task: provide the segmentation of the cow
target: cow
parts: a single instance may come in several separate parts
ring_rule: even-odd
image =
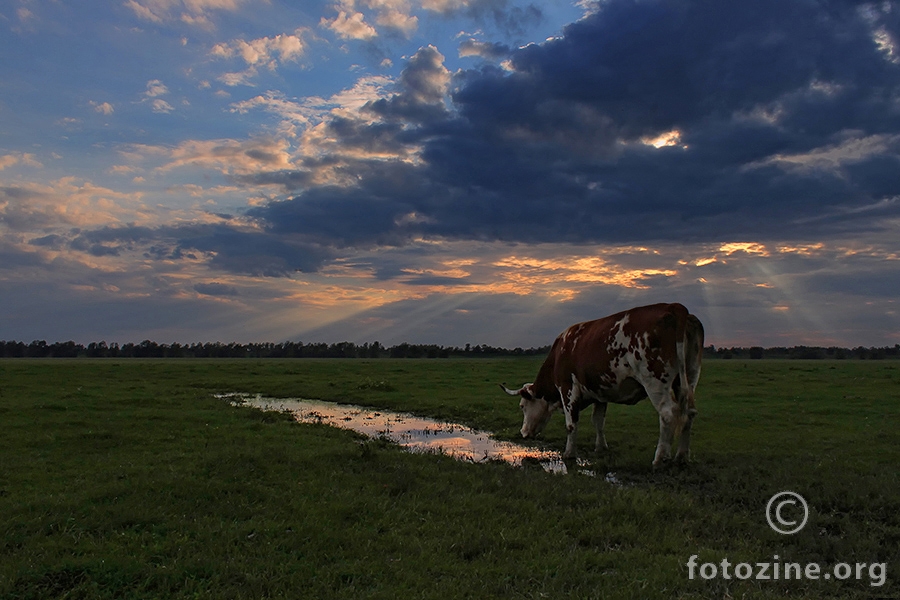
[[[675,436],[680,433],[676,461],[688,460],[692,422],[697,413],[694,400],[694,392],[699,381],[704,334],[700,320],[679,303],[661,303],[629,309],[600,319],[571,325],[557,337],[534,382],[525,384],[516,391],[500,385],[508,395],[520,397],[520,405],[524,418],[521,434],[524,438],[534,437],[543,431],[554,411],[563,409],[568,434],[564,458],[573,458],[576,453],[576,434],[580,411],[594,404],[593,421],[596,431],[596,451],[607,449],[604,431],[607,403],[632,405],[648,397],[659,415],[659,438],[653,462],[654,469],[669,460]]]

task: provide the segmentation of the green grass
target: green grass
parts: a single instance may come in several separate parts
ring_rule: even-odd
[[[606,423],[610,452],[593,456],[590,418],[583,419],[579,449],[600,474],[611,470],[628,485],[620,488],[583,475],[555,476],[536,468],[515,469],[501,464],[470,465],[441,456],[418,455],[325,426],[297,424],[280,414],[233,407],[213,393],[234,391],[346,401],[456,420],[514,439],[521,424],[517,404],[495,385],[531,382],[541,360],[173,360],[0,360],[0,598],[900,598],[900,446],[900,365],[891,362],[707,361],[699,389],[691,465],[654,474],[650,467],[658,429],[652,406],[610,407]],[[689,580],[685,563],[693,553],[704,562],[781,560],[788,562],[888,562],[886,585],[870,588],[868,579],[839,581]],[[786,488],[801,493],[812,507],[808,526],[794,537],[775,534],[766,524],[764,508],[770,496]],[[565,438],[562,417],[556,416],[540,444],[561,449]]]

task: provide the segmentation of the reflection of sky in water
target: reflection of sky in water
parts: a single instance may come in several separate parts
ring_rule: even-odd
[[[521,465],[524,460],[538,461],[547,472],[566,473],[568,469],[558,453],[492,439],[488,433],[457,424],[443,422],[413,415],[328,402],[310,400],[266,398],[259,395],[226,394],[221,396],[241,399],[237,403],[266,410],[290,411],[299,422],[310,423],[321,423],[355,431],[370,437],[384,437],[413,451],[422,452],[439,452],[463,460],[478,462],[488,460],[501,460],[514,465]],[[583,468],[587,464],[579,459],[578,466]],[[579,469],[582,473],[593,474],[589,471]]]

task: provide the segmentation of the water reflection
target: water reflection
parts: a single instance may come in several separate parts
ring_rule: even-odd
[[[495,440],[486,432],[475,430],[465,426],[407,414],[329,402],[311,400],[266,398],[260,395],[234,394],[221,394],[220,398],[230,398],[235,405],[250,406],[264,410],[288,411],[301,423],[321,423],[355,431],[373,438],[385,438],[415,452],[438,452],[463,460],[474,462],[500,460],[519,467],[524,463],[536,463],[550,473],[565,473],[569,470],[559,453],[533,448],[510,442]],[[573,465],[580,473],[595,476],[585,460],[579,459]],[[611,483],[618,484],[615,474],[609,473],[604,478]]]

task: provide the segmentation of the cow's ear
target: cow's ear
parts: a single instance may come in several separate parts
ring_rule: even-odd
[[[534,399],[534,397],[527,388],[528,387],[523,387],[520,391],[520,395],[525,399],[530,401]]]

